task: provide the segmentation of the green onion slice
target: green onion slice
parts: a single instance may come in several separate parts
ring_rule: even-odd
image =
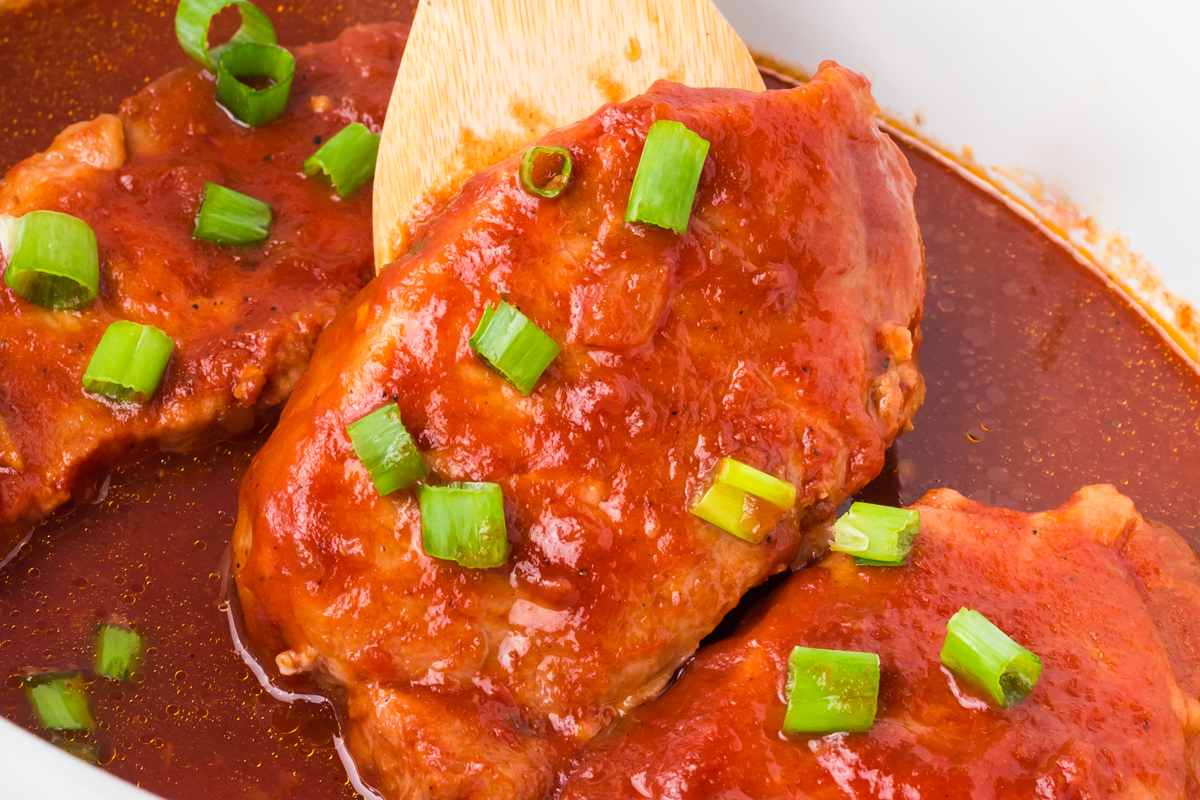
[[[524,190],[531,194],[545,198],[555,198],[564,191],[570,180],[573,163],[569,151],[561,147],[534,146],[528,149],[523,155],[519,171],[519,179]],[[535,179],[534,172],[540,158],[559,159],[560,167],[548,180],[539,184]]]
[[[488,301],[478,326],[469,340],[469,344],[479,357],[499,372],[525,395],[529,395],[544,370],[560,352],[560,347],[540,328],[514,307],[504,301],[495,307]]]
[[[419,494],[423,548],[426,554],[433,557],[453,561],[468,568],[489,568],[503,565],[508,559],[510,551],[506,533],[501,486],[494,483],[457,482],[442,486],[421,485]]]
[[[785,695],[788,700],[782,729],[785,734],[825,734],[839,732],[863,732],[871,729],[876,714],[880,674],[880,663],[878,654],[796,647],[789,657]]]
[[[390,403],[347,425],[346,429],[356,454],[367,470],[379,494],[384,496],[402,488],[406,488],[427,475],[427,470],[413,440],[401,420],[397,403]]]
[[[962,607],[947,623],[946,637],[940,658],[943,665],[983,690],[1002,708],[1021,702],[1034,689],[1042,670],[1042,665],[1037,656],[1014,641],[979,612]]]
[[[902,566],[906,563],[913,541],[920,531],[920,511],[859,502],[854,502],[846,513],[833,524],[834,539],[830,549],[854,555],[860,565],[879,566]]]
[[[155,393],[174,349],[174,340],[161,330],[152,326],[121,320],[110,324],[99,342],[82,379],[83,387],[88,391],[118,401],[146,402]]]
[[[197,215],[193,237],[222,244],[242,246],[257,244],[265,240],[268,236],[272,219],[272,209],[268,204],[256,199],[207,181],[201,206]]]
[[[97,645],[94,670],[97,674],[124,682],[130,681],[132,674],[141,664],[144,652],[145,637],[141,633],[124,626],[112,624],[104,624],[97,630]]]
[[[712,483],[690,510],[695,515],[744,540],[757,544],[776,526],[783,513],[795,506],[796,488],[788,483],[726,456],[720,460],[711,477]]]
[[[372,132],[361,123],[355,122],[348,125],[332,137],[303,163],[303,172],[309,176],[324,172],[340,197],[345,198],[373,177],[375,172],[381,136]]]
[[[25,689],[30,702],[43,728],[50,730],[91,730],[96,723],[87,696],[83,680],[79,672],[39,674],[26,679]]]
[[[682,235],[686,231],[703,165],[709,149],[710,143],[677,121],[659,120],[650,127],[636,172],[625,216],[625,221],[646,223],[673,230]]]
[[[231,47],[245,43],[268,45],[275,44],[276,38],[274,29],[267,15],[251,3],[243,0],[181,0],[178,6],[175,23],[177,38],[182,48],[193,60],[215,73],[217,69],[216,64],[222,54]],[[210,50],[208,44],[208,33],[212,18],[228,6],[235,6],[241,14],[242,24],[232,38],[224,45]]]
[[[20,225],[20,218],[0,213],[0,263],[6,263],[11,258],[16,242],[16,238]]]
[[[796,489],[793,485],[729,457],[719,460],[715,476],[715,480],[745,491],[784,510],[790,509],[795,505]]]
[[[231,47],[220,56],[218,64],[216,98],[235,118],[252,127],[264,125],[278,116],[287,105],[295,69],[295,61],[290,51],[273,44],[244,43]],[[264,88],[256,90],[242,81],[251,77],[269,79],[272,83]]]
[[[29,212],[14,222],[4,223],[9,242],[3,245],[7,263],[4,280],[15,292],[27,301],[44,307],[59,310],[84,308],[98,295],[99,267],[97,240],[91,227],[84,221],[62,213],[40,210]]]

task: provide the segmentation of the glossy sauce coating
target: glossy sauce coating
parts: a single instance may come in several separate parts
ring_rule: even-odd
[[[857,567],[851,557],[838,553],[792,577],[756,609],[735,636],[702,651],[661,698],[634,711],[593,748],[562,794],[562,800],[637,798],[839,798],[866,796],[909,798],[1183,798],[1197,791],[1195,735],[1200,724],[1200,650],[1193,645],[1200,630],[1200,560],[1175,533],[1145,522],[1129,500],[1108,486],[1087,487],[1058,509],[1033,515],[985,507],[949,490],[933,491],[914,506],[921,512],[921,529],[907,567]],[[788,655],[797,646],[876,653],[880,659],[878,711],[871,731],[820,736],[782,733]],[[939,663],[947,619],[964,607],[977,611],[1040,658],[1043,668],[1037,684],[1023,702],[1002,709],[962,677],[951,674]]]
[[[1169,523],[1196,542],[1200,495],[1190,477],[1200,473],[1200,383],[1139,316],[1071,258],[997,203],[919,152],[905,150],[918,179],[915,202],[925,242],[930,281],[921,357],[930,390],[915,432],[899,440],[871,494],[876,500],[914,502],[927,490],[950,484],[969,495],[1026,509],[1052,506],[1083,484],[1110,480],[1135,499],[1143,513]],[[85,658],[86,631],[123,601],[114,578],[150,548],[160,547],[165,556],[148,563],[163,584],[204,586],[218,566],[220,543],[229,537],[217,514],[234,515],[240,472],[257,446],[253,441],[232,453],[220,447],[203,456],[212,469],[178,456],[161,457],[179,489],[159,493],[158,455],[148,467],[114,474],[111,504],[86,505],[39,528],[31,544],[0,572],[0,674],[14,675],[27,665],[54,669]],[[304,782],[303,797],[318,800],[352,797],[334,761],[289,760],[288,748],[269,733],[271,716],[309,720],[308,706],[292,712],[256,691],[253,680],[223,679],[203,704],[226,703],[210,738],[202,738],[192,716],[164,714],[176,670],[233,675],[238,668],[213,589],[193,595],[149,598],[136,604],[138,620],[156,630],[187,631],[187,647],[168,644],[147,665],[146,682],[112,706],[128,743],[106,767],[168,798],[218,800],[281,796],[284,784],[271,765],[288,764]],[[175,3],[71,0],[0,13],[0,47],[6,51],[0,86],[0,170],[48,145],[64,124],[110,110],[164,71],[187,63],[169,26]],[[291,2],[271,13],[283,43],[330,40],[347,24],[392,19],[394,4],[347,0],[335,6]],[[0,686],[0,714],[32,729],[34,725],[23,692]],[[206,535],[205,551],[164,536],[164,531],[185,532],[183,519]],[[56,572],[92,581],[91,594],[50,580]],[[203,742],[190,756],[174,743]],[[1005,469],[1003,484],[988,478],[992,467]]]
[[[414,254],[386,268],[323,334],[311,368],[246,479],[234,548],[235,569],[249,629],[286,671],[314,670],[350,690],[351,745],[379,769],[387,797],[408,797],[417,787],[435,797],[538,797],[552,779],[557,749],[579,747],[619,713],[655,693],[748,588],[795,560],[802,529],[878,472],[888,443],[906,426],[923,393],[916,365],[924,281],[922,255],[910,198],[913,180],[901,153],[874,125],[876,109],[862,77],[829,61],[804,88],[776,93],[691,89],[664,82],[539,141],[572,151],[572,185],[551,201],[524,192],[517,177],[520,155],[476,175],[418,232]],[[351,446],[343,427],[393,399],[436,481],[493,480],[503,488],[512,556],[503,567],[474,571],[425,556],[414,493],[405,490],[380,498]],[[630,188],[652,122],[677,119],[711,144],[686,234],[623,221]],[[689,514],[688,506],[721,456],[732,456],[797,486],[797,506],[759,545],[745,542]],[[467,341],[485,306],[503,298],[516,306],[564,348],[526,398],[474,356]]]
[[[183,449],[248,430],[283,402],[306,365],[316,336],[341,305],[360,288],[371,269],[370,185],[343,201],[320,179],[304,179],[299,167],[321,142],[354,120],[379,129],[408,29],[398,25],[350,28],[335,42],[296,48],[297,69],[288,109],[269,125],[253,130],[233,120],[215,101],[213,76],[192,65],[170,73],[124,102],[118,115],[103,115],[65,130],[48,150],[16,165],[0,184],[0,213],[17,216],[39,208],[63,212],[85,220],[95,231],[100,253],[100,297],[82,311],[51,311],[28,303],[5,285],[0,288],[0,552],[6,552],[36,519],[68,500],[77,486],[87,496],[86,478],[146,447]],[[119,318],[156,326],[175,340],[175,352],[154,398],[145,405],[111,403],[84,392],[80,379],[107,325]],[[273,207],[270,236],[262,245],[234,247],[193,240],[195,218],[207,181],[256,197]]]

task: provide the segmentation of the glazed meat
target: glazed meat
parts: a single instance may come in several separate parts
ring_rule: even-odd
[[[1130,500],[1109,486],[1091,486],[1052,511],[1032,515],[986,507],[947,489],[929,493],[918,504],[922,526],[907,568],[856,567],[853,559],[840,553],[788,579],[734,636],[702,651],[661,698],[635,711],[589,754],[562,793],[563,800],[633,798],[957,798],[1177,798],[1198,796],[1196,731],[1200,722],[1200,567],[1195,554],[1175,532],[1142,519]],[[789,652],[798,645],[879,653],[881,666],[878,716],[870,733],[785,737],[782,733],[784,680]],[[1040,657],[1044,667],[1039,682],[1024,702],[1003,710],[952,677],[938,662],[947,620],[964,605],[979,611]]]
[[[194,67],[173,71],[124,103],[120,112],[66,128],[49,149],[15,166],[0,185],[0,213],[16,216],[37,209],[59,210],[87,221],[95,231],[100,253],[100,296],[83,311],[52,311],[27,303],[0,281],[0,559],[35,520],[90,487],[85,478],[111,468],[117,460],[143,447],[184,448],[247,430],[285,399],[307,364],[317,335],[372,271],[370,186],[341,202],[326,182],[304,178],[300,166],[321,141],[355,120],[379,130],[408,28],[397,23],[348,29],[334,42],[296,48],[296,75],[288,109],[271,125],[253,130],[234,121],[215,103],[213,76]],[[156,326],[174,338],[177,349],[156,397],[145,406],[112,405],[82,391],[81,377],[106,326],[119,318]],[[269,240],[258,247],[236,248],[192,240],[191,235],[206,180],[268,201],[275,216]]]
[[[517,156],[474,177],[419,231],[413,253],[385,269],[324,333],[307,374],[244,481],[234,545],[235,573],[249,631],[285,672],[310,670],[348,689],[353,751],[388,797],[534,798],[552,787],[560,760],[628,710],[654,695],[746,590],[792,563],[801,551],[801,530],[881,470],[885,448],[908,424],[924,393],[915,358],[924,289],[922,252],[911,200],[914,182],[903,155],[874,125],[876,108],[863,77],[828,63],[805,88],[761,94],[657,84],[644,96],[608,107],[541,142],[569,149],[574,163],[571,186],[556,199],[537,198],[520,188]],[[424,554],[417,500],[407,489],[380,498],[352,448],[344,426],[394,400],[435,481],[493,481],[502,486],[512,555],[504,567],[472,570]],[[712,143],[687,233],[624,223],[625,206],[647,130],[656,119],[676,119]],[[734,537],[688,513],[690,501],[721,456],[733,456],[798,486],[797,505],[758,546]],[[524,397],[476,358],[467,343],[486,305],[503,299],[516,306],[563,347],[530,396]]]

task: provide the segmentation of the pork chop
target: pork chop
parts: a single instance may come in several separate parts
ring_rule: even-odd
[[[388,798],[534,798],[551,788],[562,759],[618,717],[656,693],[746,590],[792,563],[801,551],[801,531],[880,471],[888,443],[907,427],[924,393],[915,358],[924,292],[922,250],[912,204],[914,180],[901,151],[875,127],[876,107],[862,76],[828,62],[804,88],[759,94],[734,90],[696,90],[665,82],[540,141],[568,149],[573,160],[571,184],[549,200],[522,190],[518,155],[474,177],[416,233],[414,252],[384,270],[327,330],[277,429],[253,463],[243,485],[234,544],[235,575],[249,631],[285,672],[311,671],[348,691],[352,751]],[[345,426],[393,400],[434,481],[491,481],[502,486],[512,555],[502,567],[472,570],[424,554],[417,497],[406,489],[381,497],[352,447]],[[631,185],[649,126],[674,119],[712,143],[686,233],[624,222]],[[797,486],[797,504],[759,545],[736,538],[688,513],[690,502],[722,456],[732,456]],[[467,343],[486,306],[503,300],[517,307],[563,348],[528,397],[477,359]]]
[[[379,130],[407,33],[404,24],[383,24],[348,28],[336,41],[295,48],[296,72],[288,108],[271,124],[254,130],[235,121],[215,102],[213,76],[193,66],[171,72],[123,103],[120,111],[65,128],[48,150],[16,165],[0,183],[0,214],[15,216],[39,209],[63,212],[85,220],[95,231],[100,253],[100,296],[82,311],[54,311],[28,303],[0,281],[0,558],[41,517],[76,496],[95,491],[90,477],[100,475],[144,448],[184,449],[249,430],[280,406],[307,365],[317,335],[372,272],[370,185],[343,201],[320,179],[305,179],[300,167],[324,139],[354,120]],[[145,406],[110,403],[83,391],[80,379],[108,323],[122,319],[156,326],[175,339],[176,351],[156,396]],[[270,203],[274,219],[268,241],[240,249],[191,239],[195,218],[207,180]]]
[[[1200,723],[1200,561],[1175,532],[1143,519],[1130,500],[1110,486],[1091,486],[1050,512],[1031,514],[985,507],[947,489],[931,492],[913,507],[921,511],[921,529],[907,568],[861,567],[841,553],[791,577],[730,638],[703,650],[661,698],[636,710],[589,753],[561,794],[562,800],[636,798],[807,798],[1172,798],[1197,797],[1197,733]],[[878,714],[870,732],[821,736],[783,735],[785,665],[794,646],[878,652],[881,672]],[[1021,704],[1002,709],[942,667],[939,658],[948,619],[963,606],[977,610],[1040,658],[1044,669],[1032,693]]]

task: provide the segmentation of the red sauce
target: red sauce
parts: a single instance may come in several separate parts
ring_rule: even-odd
[[[1196,545],[1200,536],[1200,380],[1140,316],[1073,259],[995,201],[919,152],[907,151],[918,180],[916,204],[927,252],[929,281],[921,360],[929,391],[913,432],[897,442],[883,475],[863,494],[911,504],[927,490],[947,485],[977,500],[1029,510],[1052,508],[1084,484],[1108,480],[1135,500],[1141,513],[1170,525]],[[142,684],[91,687],[97,715],[108,727],[95,734],[106,768],[169,798],[302,797],[318,800],[354,796],[330,747],[332,722],[304,704],[293,708],[266,697],[234,654],[213,578],[233,525],[238,478],[261,439],[193,456],[156,456],[115,475],[107,501],[60,516],[39,528],[33,540],[0,574],[0,674],[87,665],[92,624],[120,614],[150,633],[153,647]],[[73,1],[0,13],[5,68],[0,78],[0,170],[46,145],[65,124],[116,108],[120,100],[185,59],[172,38],[173,2],[124,4]],[[408,17],[408,8],[362,0],[317,13],[305,2],[270,10],[283,43],[331,39],[348,23]],[[0,692],[0,714],[34,729],[25,694],[9,683]]]
[[[82,505],[44,525],[0,575],[0,669],[8,680],[0,694],[0,714],[36,731],[37,724],[16,676],[19,671],[90,668],[95,624],[109,619],[129,623],[149,636],[142,681],[125,685],[101,679],[88,688],[100,729],[75,741],[95,743],[100,763],[119,776],[169,798],[354,798],[332,744],[336,721],[307,703],[291,706],[268,698],[234,650],[220,603],[220,565],[236,514],[236,490],[242,474],[263,436],[238,445],[222,445],[198,455],[157,455],[116,474],[105,499],[96,505]]]
[[[1200,385],[1197,374],[1136,311],[1069,255],[998,203],[924,155],[908,151],[918,181],[915,202],[927,256],[927,294],[921,362],[929,393],[910,433],[895,444],[895,465],[876,481],[877,489],[910,505],[928,490],[946,486],[983,503],[1024,510],[1042,510],[1057,506],[1083,485],[1107,481],[1131,498],[1145,516],[1171,526],[1194,546],[1200,545]]]

